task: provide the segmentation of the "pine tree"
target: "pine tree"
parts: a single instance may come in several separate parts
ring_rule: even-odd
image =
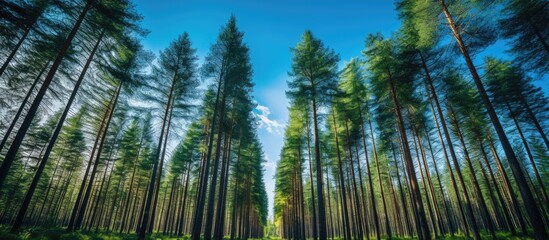
[[[327,239],[326,226],[326,211],[323,190],[323,176],[321,154],[320,149],[318,115],[318,108],[328,103],[330,97],[336,88],[336,70],[339,57],[333,50],[326,48],[322,42],[314,37],[310,31],[305,31],[302,37],[302,41],[293,49],[292,70],[290,73],[292,80],[288,82],[290,90],[287,94],[289,98],[294,99],[298,96],[304,96],[311,105],[314,139],[314,145],[316,173],[318,219],[319,239]]]

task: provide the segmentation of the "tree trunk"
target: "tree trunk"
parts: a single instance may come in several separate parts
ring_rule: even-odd
[[[7,68],[19,49],[22,44],[32,29],[32,27],[36,21],[39,15],[35,17],[34,17],[31,24],[28,25],[30,26],[27,26],[23,34],[12,50],[8,56],[5,61],[0,68],[0,77],[1,77]]]
[[[90,171],[95,152],[101,139],[102,134],[104,131],[104,127],[107,121],[111,122],[110,121],[111,104],[118,98],[118,94],[114,94],[108,104],[107,109],[101,121],[92,150],[90,154],[87,167],[84,175],[82,181],[77,197],[76,201],[74,206],[69,220],[69,224],[67,228],[68,231],[72,231],[74,229],[74,225],[76,218],[77,213],[80,206],[82,195],[84,191],[86,184],[87,177]]]
[[[318,231],[317,216],[317,212],[314,187],[313,176],[313,170],[311,157],[310,136],[310,129],[309,118],[307,115],[306,119],[307,131],[307,148],[308,152],[309,172],[309,176],[311,180],[310,183],[311,190],[312,206],[312,229],[313,239],[316,240],[318,236]]]
[[[549,209],[549,199],[544,185],[540,175],[532,154],[529,146],[527,141],[517,120],[514,113],[511,108],[509,104],[507,102],[507,107],[510,112],[511,116],[523,143],[524,146],[528,157],[532,166],[533,171],[540,189],[543,199],[547,208]],[[545,141],[547,141],[545,134],[541,128],[541,127],[538,128],[539,124],[535,119],[535,124]],[[549,147],[549,142],[546,142],[548,149]],[[529,111],[532,116],[534,115]]]
[[[418,217],[417,229],[419,238],[430,239],[431,235],[427,222],[420,192],[415,171],[413,168],[413,163],[408,143],[408,140],[404,123],[400,108],[399,102],[397,98],[396,91],[391,74],[389,71],[388,81],[391,94],[392,100],[395,106],[395,113],[397,117],[398,127],[400,134],[403,149],[404,157],[406,164],[406,168],[410,182],[413,200],[415,205],[413,209],[415,213]]]
[[[49,60],[41,70],[34,80],[26,95],[11,122],[10,125],[4,134],[4,138],[3,136],[1,143],[0,141],[0,151],[1,153],[6,144],[8,139],[16,124],[30,97],[41,77],[49,65]]]
[[[347,138],[347,142],[349,154],[349,160],[351,169],[352,181],[353,189],[354,193],[355,209],[356,213],[355,213],[357,220],[357,228],[358,233],[357,236],[359,239],[363,239],[362,218],[362,214],[361,216],[362,210],[360,204],[359,196],[357,188],[355,171],[354,166],[353,156],[350,137],[348,125],[348,120],[346,120],[345,123],[345,127]],[[388,225],[387,228],[389,237],[390,239],[390,228]],[[381,186],[381,181],[380,184]]]
[[[32,103],[6,155],[0,167],[0,189],[3,185],[4,181],[13,162],[24,138],[28,130],[29,129],[40,104],[54,77],[66,53],[78,31],[87,13],[92,7],[92,0],[88,0],[73,27],[71,31],[62,45],[60,50],[57,55],[37,94]]]
[[[220,155],[221,151],[221,142],[224,129],[224,122],[226,102],[226,91],[224,91],[220,104],[221,104],[219,121],[218,125],[219,125],[217,136],[216,144],[216,148],[214,160],[214,164],[212,170],[212,177],[208,195],[208,200],[206,220],[204,235],[204,240],[210,240],[212,236],[212,230],[214,210],[215,191],[216,189],[218,172]]]
[[[442,10],[451,29],[454,37],[460,49],[470,71],[481,98],[484,104],[504,150],[509,163],[509,165],[514,175],[526,208],[534,233],[536,239],[549,239],[549,235],[548,235],[544,225],[542,215],[537,207],[536,202],[529,187],[525,176],[521,168],[518,160],[509,141],[497,114],[491,103],[480,78],[470,56],[467,48],[462,40],[461,35],[448,9],[444,0],[439,0]]]
[[[104,31],[102,31],[98,38],[96,43],[91,51],[89,56],[73,89],[70,97],[51,137],[50,138],[48,145],[44,154],[37,169],[31,184],[24,199],[18,214],[14,223],[12,227],[11,232],[17,232],[21,226],[27,210],[29,204],[32,198],[44,169],[48,161],[50,154],[61,131],[64,122],[67,116],[88,68],[91,63],[104,35]]]
[[[522,214],[522,212],[518,203],[518,200],[515,195],[509,178],[499,157],[495,148],[494,143],[490,135],[487,135],[488,143],[489,141],[491,151],[496,161],[496,165],[501,176],[505,187],[506,188],[513,206],[514,212],[517,216],[521,230],[522,234],[527,234],[527,228],[526,223]]]
[[[432,101],[430,104],[439,137],[445,158],[447,168],[448,168],[452,182],[463,223],[467,238],[469,235],[469,230],[467,220],[468,219],[463,208],[463,204],[459,193],[459,189],[455,179],[454,173],[453,173],[446,149],[444,140],[440,131],[439,124],[438,126],[439,121],[444,133],[450,155],[454,164],[457,164],[457,159],[449,133],[439,100],[431,77],[422,54],[419,52],[422,61],[422,65],[424,69],[431,94],[428,95],[435,103],[438,115],[438,120]],[[480,235],[474,218],[471,222],[473,234],[476,240],[480,239]],[[469,204],[469,199],[466,190],[464,190],[463,194],[465,198],[465,204],[469,215],[473,218],[472,211]],[[459,165],[457,165],[456,172],[461,186],[464,186]]]
[[[81,206],[75,222],[74,227],[77,231],[79,229],[82,223],[91,192],[95,176],[99,163],[105,140],[111,121],[120,93],[122,84],[121,82],[115,94],[115,100],[112,106],[110,106],[110,111],[109,115],[108,120],[104,129],[103,135],[102,135],[98,150],[94,164],[94,166],[91,173],[89,182],[85,193],[82,202],[82,206]]]
[[[343,173],[343,167],[340,154],[338,137],[337,124],[334,110],[332,110],[333,123],[334,129],[334,134],[336,146],[336,151],[337,155],[339,172],[340,177],[340,181],[341,187],[340,185],[341,194],[341,198],[343,214],[344,226],[344,238],[347,239],[351,239],[351,233],[349,221],[349,216],[346,199],[345,181]]]
[[[138,239],[143,240],[146,234],[150,218],[150,222],[152,223],[154,218],[154,212],[157,205],[153,206],[153,213],[151,214],[150,212],[155,190],[156,177],[158,170],[159,161],[161,161],[160,156],[162,148],[162,143],[164,139],[164,134],[168,135],[170,132],[165,132],[166,124],[171,122],[168,118],[168,114],[172,111],[172,102],[173,94],[177,76],[177,74],[175,74],[172,81],[164,113],[162,120],[162,125],[154,160],[151,178],[149,182],[149,186],[147,190],[146,201],[144,206],[143,213],[141,221],[139,228]],[[157,194],[155,198],[155,203],[157,198],[159,189],[159,185],[157,185]],[[168,144],[165,141],[164,144]],[[162,174],[160,171],[160,175]]]
[[[163,121],[167,121],[167,123],[164,140],[160,140],[158,144],[162,144],[162,152],[160,156],[158,172],[158,180],[156,180],[156,186],[154,190],[155,195],[154,196],[154,200],[152,204],[152,212],[150,216],[150,221],[148,229],[148,233],[152,233],[154,225],[154,221],[155,221],[158,198],[161,186],[161,180],[163,169],[164,161],[166,153],[167,142],[168,142],[172,120],[172,116],[174,107],[173,99],[173,95],[169,98],[168,106],[170,106],[168,118]],[[175,75],[173,81],[171,88],[172,88],[172,95],[175,82]],[[170,104],[170,100],[172,100],[171,102]]]
[[[484,221],[487,226],[492,238],[496,238],[495,230],[492,219],[490,217],[487,206],[485,201],[477,179],[474,168],[470,159],[466,144],[461,131],[459,122],[455,113],[451,106],[449,107],[451,118],[456,130],[457,135],[462,147],[464,157],[466,161],[466,164],[469,170],[470,178],[473,184],[474,189],[476,194],[478,198],[478,203],[480,204],[480,208],[484,217]]]
[[[313,92],[312,101],[313,122],[314,138],[315,157],[316,169],[317,190],[318,224],[318,230],[320,240],[327,240],[326,227],[325,206],[323,194],[323,175],[321,159],[319,137],[318,128],[317,109],[315,95]]]
[[[206,192],[208,184],[210,167],[210,161],[212,153],[213,144],[216,120],[221,91],[222,79],[220,76],[218,83],[218,85],[211,124],[209,137],[207,145],[207,154],[204,159],[204,163],[201,167],[203,172],[201,173],[201,177],[198,191],[196,211],[195,210],[193,224],[191,235],[191,240],[200,240],[202,226],[204,207],[206,196]],[[218,127],[221,128],[221,126]]]

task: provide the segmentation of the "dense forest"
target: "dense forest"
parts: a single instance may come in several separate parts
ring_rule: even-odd
[[[547,136],[548,98],[534,81],[543,78],[549,69],[549,9],[547,1],[526,0],[492,1],[402,1],[395,3],[401,22],[401,29],[389,37],[378,34],[368,34],[361,57],[347,60],[343,68],[339,69],[340,56],[309,31],[304,33],[300,42],[291,50],[293,55],[287,97],[291,100],[290,113],[276,174],[275,222],[281,237],[295,239],[340,238],[349,239],[411,237],[429,239],[447,236],[494,239],[518,236],[548,239],[549,204],[546,187],[549,183],[549,142]],[[508,40],[508,61],[489,56],[477,57],[498,40]]]
[[[227,20],[201,62],[187,32],[180,35],[157,54],[145,48],[141,42],[151,30],[142,28],[142,17],[131,0],[1,0],[0,7],[0,239],[153,239],[157,238],[214,239],[286,238],[291,239],[469,238],[478,239],[515,238],[549,239],[549,199],[546,188],[549,184],[549,142],[548,135],[549,99],[540,87],[549,72],[549,8],[547,0],[458,1],[444,0],[401,0],[394,2],[402,26],[390,36],[367,32],[363,51],[343,63],[338,54],[307,29],[291,50],[292,56],[288,77],[289,117],[275,177],[274,216],[270,216],[264,176],[264,148],[270,144],[259,140],[250,49],[234,15]],[[504,41],[507,55],[490,56],[490,46]]]

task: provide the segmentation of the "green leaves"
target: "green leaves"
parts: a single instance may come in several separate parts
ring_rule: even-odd
[[[312,32],[307,30],[303,34],[301,42],[294,48],[291,49],[293,54],[291,72],[288,73],[292,79],[287,82],[290,90],[286,92],[287,96],[294,101],[301,97],[309,100],[314,97],[320,104],[329,103],[329,98],[333,95],[337,85],[337,64],[339,60],[339,56],[332,50],[324,46],[323,42],[313,36]]]

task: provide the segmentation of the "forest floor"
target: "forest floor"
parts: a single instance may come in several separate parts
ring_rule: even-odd
[[[88,232],[84,231],[68,232],[62,228],[29,228],[24,230],[18,234],[13,234],[9,233],[9,228],[5,226],[0,226],[0,240],[48,240],[52,239],[67,240],[130,240],[137,239],[136,233],[130,234],[109,233],[92,231]],[[164,240],[175,240],[177,239],[186,240],[191,238],[189,236],[177,237],[172,237],[159,234],[152,234],[146,238],[151,240],[155,239]],[[521,239],[528,240],[533,239],[529,237],[521,237],[513,236],[509,233],[505,232],[497,232],[498,239],[508,239],[517,240]],[[443,240],[454,240],[471,239],[464,236],[446,236],[437,238]],[[483,233],[483,239],[490,239],[489,235]],[[399,238],[395,237],[392,239],[399,239],[403,240],[408,239],[414,239],[412,238]],[[263,238],[266,239],[282,239],[280,238],[272,237],[270,238]]]

